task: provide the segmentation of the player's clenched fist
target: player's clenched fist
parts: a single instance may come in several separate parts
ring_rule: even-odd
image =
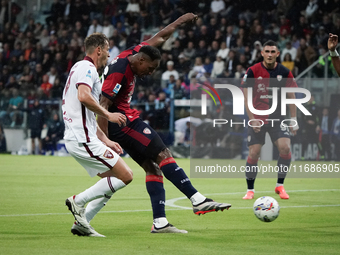
[[[331,33],[329,33],[328,45],[328,49],[331,51],[335,51],[335,49],[338,43],[338,36]]]
[[[116,123],[121,127],[122,126],[126,126],[126,116],[124,114],[115,112],[116,113],[110,113],[109,116],[108,120],[111,122]]]
[[[198,18],[198,16],[192,13],[188,13],[182,16],[183,20],[183,23],[190,22],[190,21],[195,22]]]
[[[123,153],[123,149],[122,148],[118,143],[111,141],[110,142],[106,144],[106,145],[116,152],[119,156],[120,155]]]
[[[262,123],[258,120],[251,120],[251,125],[255,133],[256,133],[260,132],[261,128],[261,124],[262,125],[264,124]]]

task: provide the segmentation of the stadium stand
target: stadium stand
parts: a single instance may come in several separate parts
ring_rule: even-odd
[[[194,5],[191,0],[145,0],[139,1],[129,0],[70,0],[38,1],[42,6],[35,6],[35,11],[30,11],[26,1],[17,1],[1,0],[0,12],[0,124],[6,128],[25,128],[28,120],[19,114],[19,108],[14,115],[8,107],[8,101],[17,89],[25,102],[23,107],[28,108],[32,107],[34,100],[39,99],[47,116],[52,116],[55,111],[60,112],[60,99],[64,83],[70,69],[74,63],[84,57],[83,42],[88,33],[101,32],[109,35],[116,54],[135,44],[150,37],[162,27],[174,20],[184,13],[192,12],[200,16],[192,27],[186,26],[175,32],[167,45],[161,47],[162,61],[159,70],[145,80],[138,79],[132,101],[134,107],[140,110],[142,117],[155,122],[155,128],[161,130],[171,130],[174,120],[188,116],[188,108],[183,102],[182,107],[176,107],[174,119],[170,120],[170,103],[161,104],[167,109],[159,109],[160,101],[168,102],[172,90],[176,89],[176,100],[190,100],[190,88],[193,78],[205,77],[232,78],[241,79],[249,66],[261,61],[261,45],[267,40],[277,40],[282,52],[291,56],[282,56],[281,60],[294,71],[294,75],[299,75],[323,54],[327,51],[328,32],[340,35],[340,9],[339,1],[315,1],[303,0],[296,2],[289,0],[260,0],[255,4],[250,0],[235,1],[227,0],[197,0]],[[176,76],[172,82],[164,81],[161,74],[166,71],[168,62],[172,64],[173,68],[179,75],[178,83]],[[311,76],[319,77],[323,74],[318,67]],[[330,68],[327,77],[336,77],[336,73]],[[157,116],[162,116],[163,123],[157,123]],[[326,107],[321,99],[317,104]],[[324,62],[319,59],[320,65],[325,66]],[[197,65],[198,57],[201,62]]]

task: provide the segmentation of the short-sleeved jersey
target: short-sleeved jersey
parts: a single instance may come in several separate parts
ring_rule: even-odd
[[[266,69],[262,62],[254,65],[249,68],[243,78],[242,82],[242,86],[247,88],[252,87],[253,89],[253,105],[255,109],[260,110],[268,110],[272,105],[273,94],[272,93],[272,88],[278,88],[278,102],[276,110],[272,114],[268,115],[258,115],[254,114],[254,118],[263,120],[265,124],[269,122],[265,119],[282,119],[286,116],[281,116],[281,88],[286,87],[297,87],[297,85],[291,71],[279,63],[278,62],[274,69]]]
[[[104,80],[102,88],[102,95],[110,99],[113,103],[108,110],[111,112],[120,112],[125,114],[129,118],[130,122],[139,117],[139,111],[130,108],[130,104],[132,96],[134,91],[135,83],[135,77],[131,69],[129,61],[127,57],[134,54],[138,53],[141,47],[149,44],[143,41],[141,44],[132,47],[126,50],[121,53],[105,68],[104,73]]]
[[[98,139],[96,134],[97,130],[97,126],[95,113],[86,108],[78,99],[78,86],[87,86],[91,89],[91,93],[95,100],[99,102],[99,98],[101,91],[101,84],[97,70],[91,58],[85,56],[84,60],[77,62],[70,71],[63,93],[62,109],[65,126],[64,140],[76,140],[80,143],[86,143]]]

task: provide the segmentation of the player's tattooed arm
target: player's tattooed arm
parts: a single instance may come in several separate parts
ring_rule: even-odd
[[[198,16],[192,13],[186,13],[170,24],[164,28],[156,34],[153,37],[145,42],[154,47],[157,47],[161,45],[167,40],[170,38],[170,37],[179,26],[186,23],[193,22],[197,20]]]
[[[106,136],[108,136],[108,121],[104,118],[98,115],[97,122],[99,126]],[[112,104],[112,102],[107,98],[101,95],[100,104],[104,109],[108,110],[108,109]]]
[[[103,116],[98,116],[97,121],[98,124],[100,128],[104,133],[107,137],[108,135],[108,123],[107,119],[102,117]],[[112,104],[112,101],[104,96],[101,96],[100,103],[101,107],[103,107],[107,111]],[[110,113],[113,114],[117,114],[122,117],[120,118],[120,122],[115,122],[118,123],[121,127],[121,125],[125,126],[126,124],[126,116],[120,113]]]
[[[78,100],[88,109],[98,115],[104,117],[102,118],[108,119],[109,117],[109,112],[98,104],[98,103],[93,97],[91,93],[91,88],[82,84],[78,84],[78,92],[77,97],[78,95]]]
[[[97,127],[97,137],[104,143],[109,147],[112,149],[119,155],[123,153],[123,150],[119,144],[113,141],[109,140],[109,139],[101,129],[98,125]]]
[[[81,103],[87,108],[98,115],[98,118],[102,118],[103,119],[107,122],[108,121],[113,122],[119,124],[119,126],[125,126],[126,124],[126,117],[124,114],[120,113],[112,113],[108,111],[108,107],[106,108],[101,106],[93,97],[91,93],[91,89],[87,86],[80,84],[78,87],[78,98]]]

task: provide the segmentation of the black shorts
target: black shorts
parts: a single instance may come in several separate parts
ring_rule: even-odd
[[[109,122],[108,132],[110,140],[114,141],[119,143],[124,150],[141,166],[145,160],[148,159],[155,161],[159,153],[166,148],[166,147],[162,140],[157,133],[157,132],[139,118],[131,122],[127,119],[127,125],[124,127],[119,127],[119,124]]]
[[[256,133],[254,131],[252,127],[248,126],[248,135],[247,139],[248,143],[248,146],[256,144],[261,144],[261,145],[265,144],[265,136],[266,132],[268,132],[270,136],[273,143],[280,138],[287,137],[285,138],[290,138],[290,132],[289,127],[281,125],[281,122],[274,122],[274,126],[272,128],[272,124],[271,122],[267,124],[264,124],[261,128],[260,132]]]
[[[31,133],[31,138],[39,138],[40,139],[41,138],[41,134],[42,130],[40,129],[31,129],[30,135]]]

